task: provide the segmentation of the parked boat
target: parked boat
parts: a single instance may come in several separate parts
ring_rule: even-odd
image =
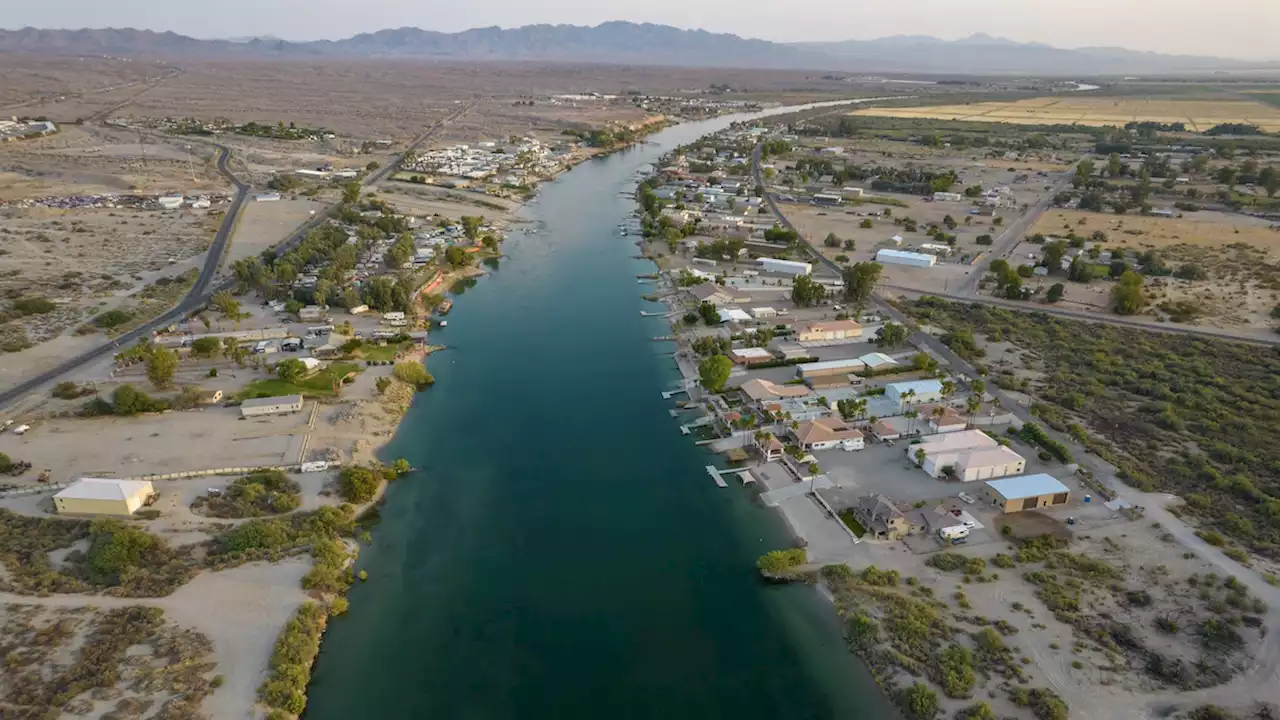
[[[451,310],[453,306],[453,302],[449,299],[444,299],[438,307],[438,312],[442,315],[448,314]]]

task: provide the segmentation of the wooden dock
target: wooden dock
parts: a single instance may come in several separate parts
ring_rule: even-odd
[[[708,465],[706,469],[708,473],[714,480],[717,486],[723,488],[728,487],[727,483],[723,478],[718,470],[714,466]]]

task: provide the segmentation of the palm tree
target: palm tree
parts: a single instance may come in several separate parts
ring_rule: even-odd
[[[919,412],[913,409],[906,412],[904,414],[909,420],[909,434],[914,432],[915,428],[915,419],[919,416]]]
[[[974,417],[980,408],[981,404],[981,401],[979,396],[975,394],[970,396],[967,401],[967,405],[966,405],[969,415],[969,423],[972,424]]]
[[[956,388],[954,382],[950,380],[944,380],[940,382],[941,388],[941,394],[945,400],[954,393]]]
[[[854,402],[855,417],[860,418],[864,417],[867,411],[867,399],[859,399]]]
[[[940,420],[945,413],[946,409],[943,405],[937,405],[932,410],[931,414],[935,419]]]
[[[972,391],[976,396],[981,397],[985,391],[985,381],[980,378],[972,380],[971,387]]]
[[[923,448],[919,448],[915,451],[914,456],[918,465],[922,466],[924,461],[926,457],[926,453]]]
[[[908,390],[900,395],[900,408],[905,408],[906,405],[916,396],[916,392],[913,390]]]

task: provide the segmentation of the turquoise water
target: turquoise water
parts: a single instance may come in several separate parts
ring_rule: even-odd
[[[868,674],[844,648],[831,607],[811,588],[764,586],[752,567],[757,555],[790,542],[783,522],[739,487],[717,488],[702,467],[716,461],[681,435],[660,393],[678,379],[667,344],[650,341],[670,329],[662,318],[642,318],[638,311],[662,309],[640,297],[649,290],[634,278],[653,269],[615,229],[635,205],[618,193],[637,168],[674,146],[727,124],[723,120],[669,129],[644,146],[586,163],[548,185],[525,213],[542,228],[536,235],[515,234],[504,246],[505,258],[456,302],[447,327],[431,338],[450,347],[427,363],[438,383],[417,399],[384,456],[405,458],[423,471],[391,487],[372,544],[359,559],[371,578],[351,589],[351,611],[329,624],[311,687],[307,720],[363,718],[537,719],[882,718],[889,715]]]

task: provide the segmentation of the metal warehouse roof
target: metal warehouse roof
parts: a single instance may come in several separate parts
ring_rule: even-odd
[[[864,361],[856,359],[844,359],[824,361],[802,364],[798,366],[799,370],[803,373],[824,370],[847,368],[860,368],[865,366]]]
[[[288,396],[278,396],[262,398],[247,399],[241,403],[241,407],[247,407],[251,408],[255,407],[274,406],[284,404],[293,404],[302,403],[303,399],[302,395],[290,395]]]
[[[54,497],[66,499],[123,500],[142,492],[151,490],[151,482],[145,481],[110,479],[82,478],[72,485],[58,492]]]
[[[1050,475],[1042,473],[1038,474],[988,481],[986,484],[1005,498],[1010,500],[1069,492],[1068,488],[1058,480]]]
[[[929,393],[941,393],[942,389],[941,382],[935,379],[921,380],[886,384],[886,388],[894,388],[899,394],[914,390],[918,395]]]

